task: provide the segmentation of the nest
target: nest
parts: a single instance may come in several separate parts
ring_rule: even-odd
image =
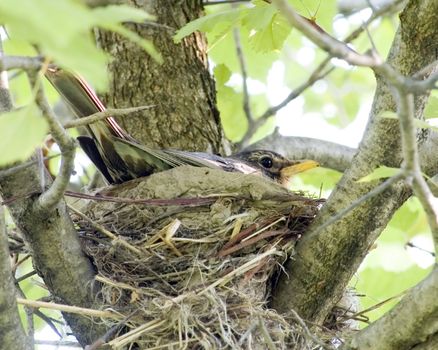
[[[102,284],[101,297],[106,305],[130,317],[123,331],[109,343],[114,348],[151,349],[311,349],[314,344],[299,337],[301,331],[298,326],[266,307],[282,264],[293,252],[294,246],[318,211],[321,201],[293,193],[267,180],[258,177],[195,167],[180,167],[175,169],[105,189],[97,194],[102,201],[92,200],[82,205],[81,210],[86,216],[75,217],[85,251],[92,259],[98,272],[97,278]]]

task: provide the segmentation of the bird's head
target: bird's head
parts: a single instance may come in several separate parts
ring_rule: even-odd
[[[255,169],[252,172],[258,172],[278,182],[283,185],[287,185],[291,178],[293,176],[306,170],[320,166],[317,162],[312,160],[290,160],[275,152],[264,150],[254,150],[252,151],[247,151],[236,154],[232,156],[234,158],[244,162],[245,164],[249,166],[248,171],[243,171],[247,173],[251,173],[250,167],[251,168]]]

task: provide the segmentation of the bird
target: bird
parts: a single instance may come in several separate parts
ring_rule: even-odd
[[[237,172],[245,174],[254,174],[268,178],[286,187],[291,177],[306,170],[319,166],[318,162],[311,160],[290,160],[275,152],[267,150],[256,150],[244,151],[225,157],[213,154],[201,152],[193,152],[171,149],[154,149],[140,143],[119,125],[113,117],[108,118],[86,125],[90,136],[81,135],[77,139],[81,147],[109,184],[119,184],[137,178],[146,176],[180,166],[187,165],[217,169],[229,172]],[[95,113],[105,111],[105,107],[95,92],[83,78],[56,66],[50,65],[45,72],[45,76],[71,108],[78,119]]]

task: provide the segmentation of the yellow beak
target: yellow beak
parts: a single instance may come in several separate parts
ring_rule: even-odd
[[[281,170],[281,177],[284,179],[288,179],[294,175],[313,168],[318,167],[319,167],[319,163],[315,161],[311,160],[302,160],[304,161],[299,161],[296,163],[292,165],[286,167]]]

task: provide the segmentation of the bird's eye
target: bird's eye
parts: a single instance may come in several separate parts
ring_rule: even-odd
[[[259,160],[261,161],[259,161],[261,165],[265,168],[272,168],[273,164],[273,162],[272,158],[268,157],[264,157]]]

